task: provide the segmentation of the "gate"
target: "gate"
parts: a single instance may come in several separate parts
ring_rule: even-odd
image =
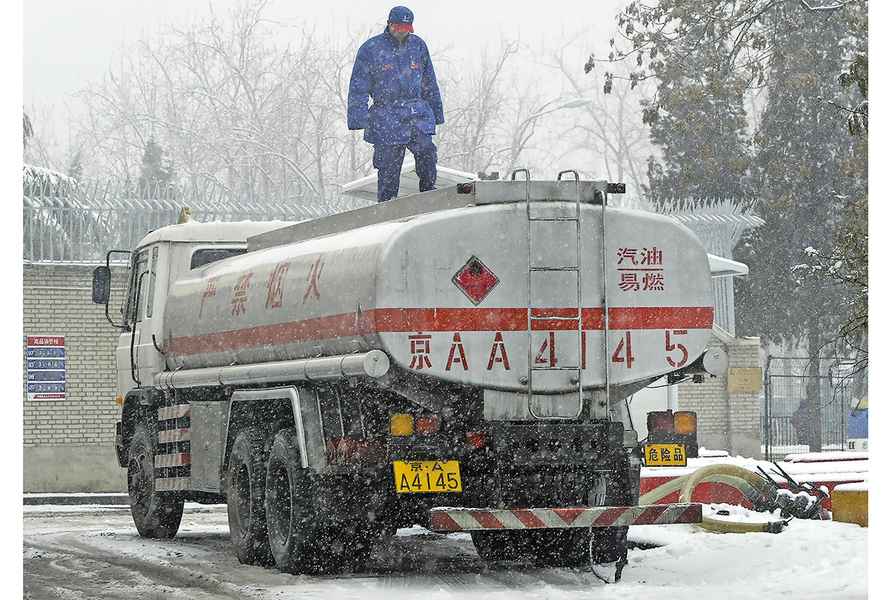
[[[767,361],[765,373],[765,393],[764,412],[761,417],[765,460],[777,460],[791,453],[846,450],[847,428],[847,415],[850,409],[850,380],[833,374],[831,368],[835,360],[804,357],[782,357],[770,356]],[[817,361],[817,368],[813,368],[813,361]]]

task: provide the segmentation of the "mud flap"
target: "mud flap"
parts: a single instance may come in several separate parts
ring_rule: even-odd
[[[622,571],[628,562],[625,556],[622,560],[606,563],[599,563],[591,562],[591,570],[596,577],[602,581],[609,584],[620,582]]]
[[[623,568],[627,565],[627,541],[628,527],[613,527],[601,529],[592,528],[590,548],[590,564],[591,570],[597,578],[607,583],[615,583],[620,580]]]

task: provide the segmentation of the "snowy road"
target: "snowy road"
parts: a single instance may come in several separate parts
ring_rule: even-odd
[[[417,528],[400,530],[395,539],[377,549],[367,573],[342,577],[291,576],[272,570],[240,565],[228,545],[228,529],[224,507],[188,505],[177,539],[168,541],[143,540],[137,536],[127,507],[24,507],[24,598],[74,600],[100,598],[126,599],[289,598],[430,598],[577,598],[677,600],[711,598],[726,600],[754,598],[849,599],[866,597],[866,529],[841,523],[796,521],[782,534],[720,535],[698,531],[691,526],[643,527],[631,529],[631,540],[642,542],[670,542],[659,548],[631,550],[623,581],[616,585],[601,584],[591,573],[566,569],[543,569],[507,563],[488,567],[478,558],[467,535],[442,536]]]

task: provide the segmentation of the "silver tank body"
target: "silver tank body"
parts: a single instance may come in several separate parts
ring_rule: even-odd
[[[713,297],[707,253],[691,231],[667,217],[645,212],[608,208],[606,214],[605,282],[609,309],[607,348],[603,337],[602,206],[583,204],[580,224],[580,278],[570,269],[578,264],[575,221],[534,221],[531,233],[524,203],[467,206],[429,213],[253,251],[190,272],[171,285],[165,312],[164,341],[168,369],[212,367],[345,354],[380,348],[390,356],[393,366],[433,378],[492,389],[525,390],[531,364],[535,391],[553,392],[576,389],[576,367],[582,367],[583,387],[603,387],[607,368],[612,386],[655,378],[692,362],[704,352],[713,324]],[[554,202],[545,206],[534,204],[537,216],[559,217],[574,213],[573,203]],[[581,298],[581,332],[577,331],[578,284]]]

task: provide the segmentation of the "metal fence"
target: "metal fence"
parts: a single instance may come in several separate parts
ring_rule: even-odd
[[[765,457],[769,460],[782,457],[788,453],[846,449],[848,415],[851,402],[851,381],[847,378],[836,376],[832,371],[831,360],[803,357],[768,357],[765,374],[765,395],[761,420]],[[819,362],[816,370],[812,368],[812,360]]]
[[[194,219],[204,222],[216,221],[265,220],[299,221],[361,206],[362,201],[338,195],[326,199],[309,196],[282,197],[277,195],[267,200],[237,197],[217,185],[155,186],[148,188],[127,182],[80,182],[49,170],[26,166],[23,178],[23,257],[26,262],[92,263],[103,260],[107,250],[113,248],[133,248],[148,232],[177,222],[181,208],[188,207]]]

